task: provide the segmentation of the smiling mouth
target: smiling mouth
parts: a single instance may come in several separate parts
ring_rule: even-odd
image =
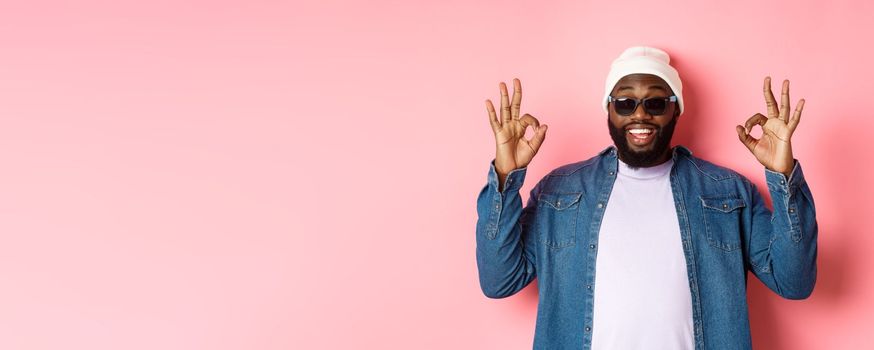
[[[655,129],[648,127],[640,127],[638,128],[630,128],[626,130],[627,140],[633,145],[640,146],[644,146],[652,142],[655,136]]]

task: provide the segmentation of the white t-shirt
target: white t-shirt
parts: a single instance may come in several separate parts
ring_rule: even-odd
[[[611,193],[600,230],[597,254],[594,294],[592,349],[671,349],[694,349],[693,326],[691,296],[679,225],[669,177],[673,160],[648,168],[632,168],[619,160],[618,175]]]

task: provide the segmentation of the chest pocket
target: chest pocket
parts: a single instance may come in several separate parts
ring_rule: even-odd
[[[535,216],[534,224],[538,233],[542,243],[551,248],[563,248],[575,245],[576,241],[576,228],[582,193],[578,192],[569,192],[565,193],[541,193],[538,197],[538,205],[537,212]]]
[[[741,244],[740,237],[740,230],[741,214],[745,204],[742,198],[726,196],[701,196],[703,211],[704,222],[708,241],[711,246],[726,251],[733,251],[740,248]]]

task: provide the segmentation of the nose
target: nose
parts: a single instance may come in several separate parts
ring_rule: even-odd
[[[640,103],[636,108],[630,117],[631,117],[632,120],[648,120],[653,118],[654,117],[647,112],[646,111],[643,103]]]

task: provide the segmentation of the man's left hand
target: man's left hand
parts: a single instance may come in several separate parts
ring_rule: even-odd
[[[782,173],[788,178],[794,167],[794,159],[791,146],[791,138],[799,123],[805,100],[800,99],[792,116],[789,117],[790,106],[789,87],[789,80],[784,80],[782,87],[781,101],[779,109],[771,89],[771,81],[769,76],[764,79],[764,96],[766,101],[768,117],[758,113],[748,119],[744,126],[738,125],[736,127],[739,139],[752,153],[760,163],[770,170]],[[758,140],[749,134],[755,125],[760,125],[762,129],[762,135]]]

